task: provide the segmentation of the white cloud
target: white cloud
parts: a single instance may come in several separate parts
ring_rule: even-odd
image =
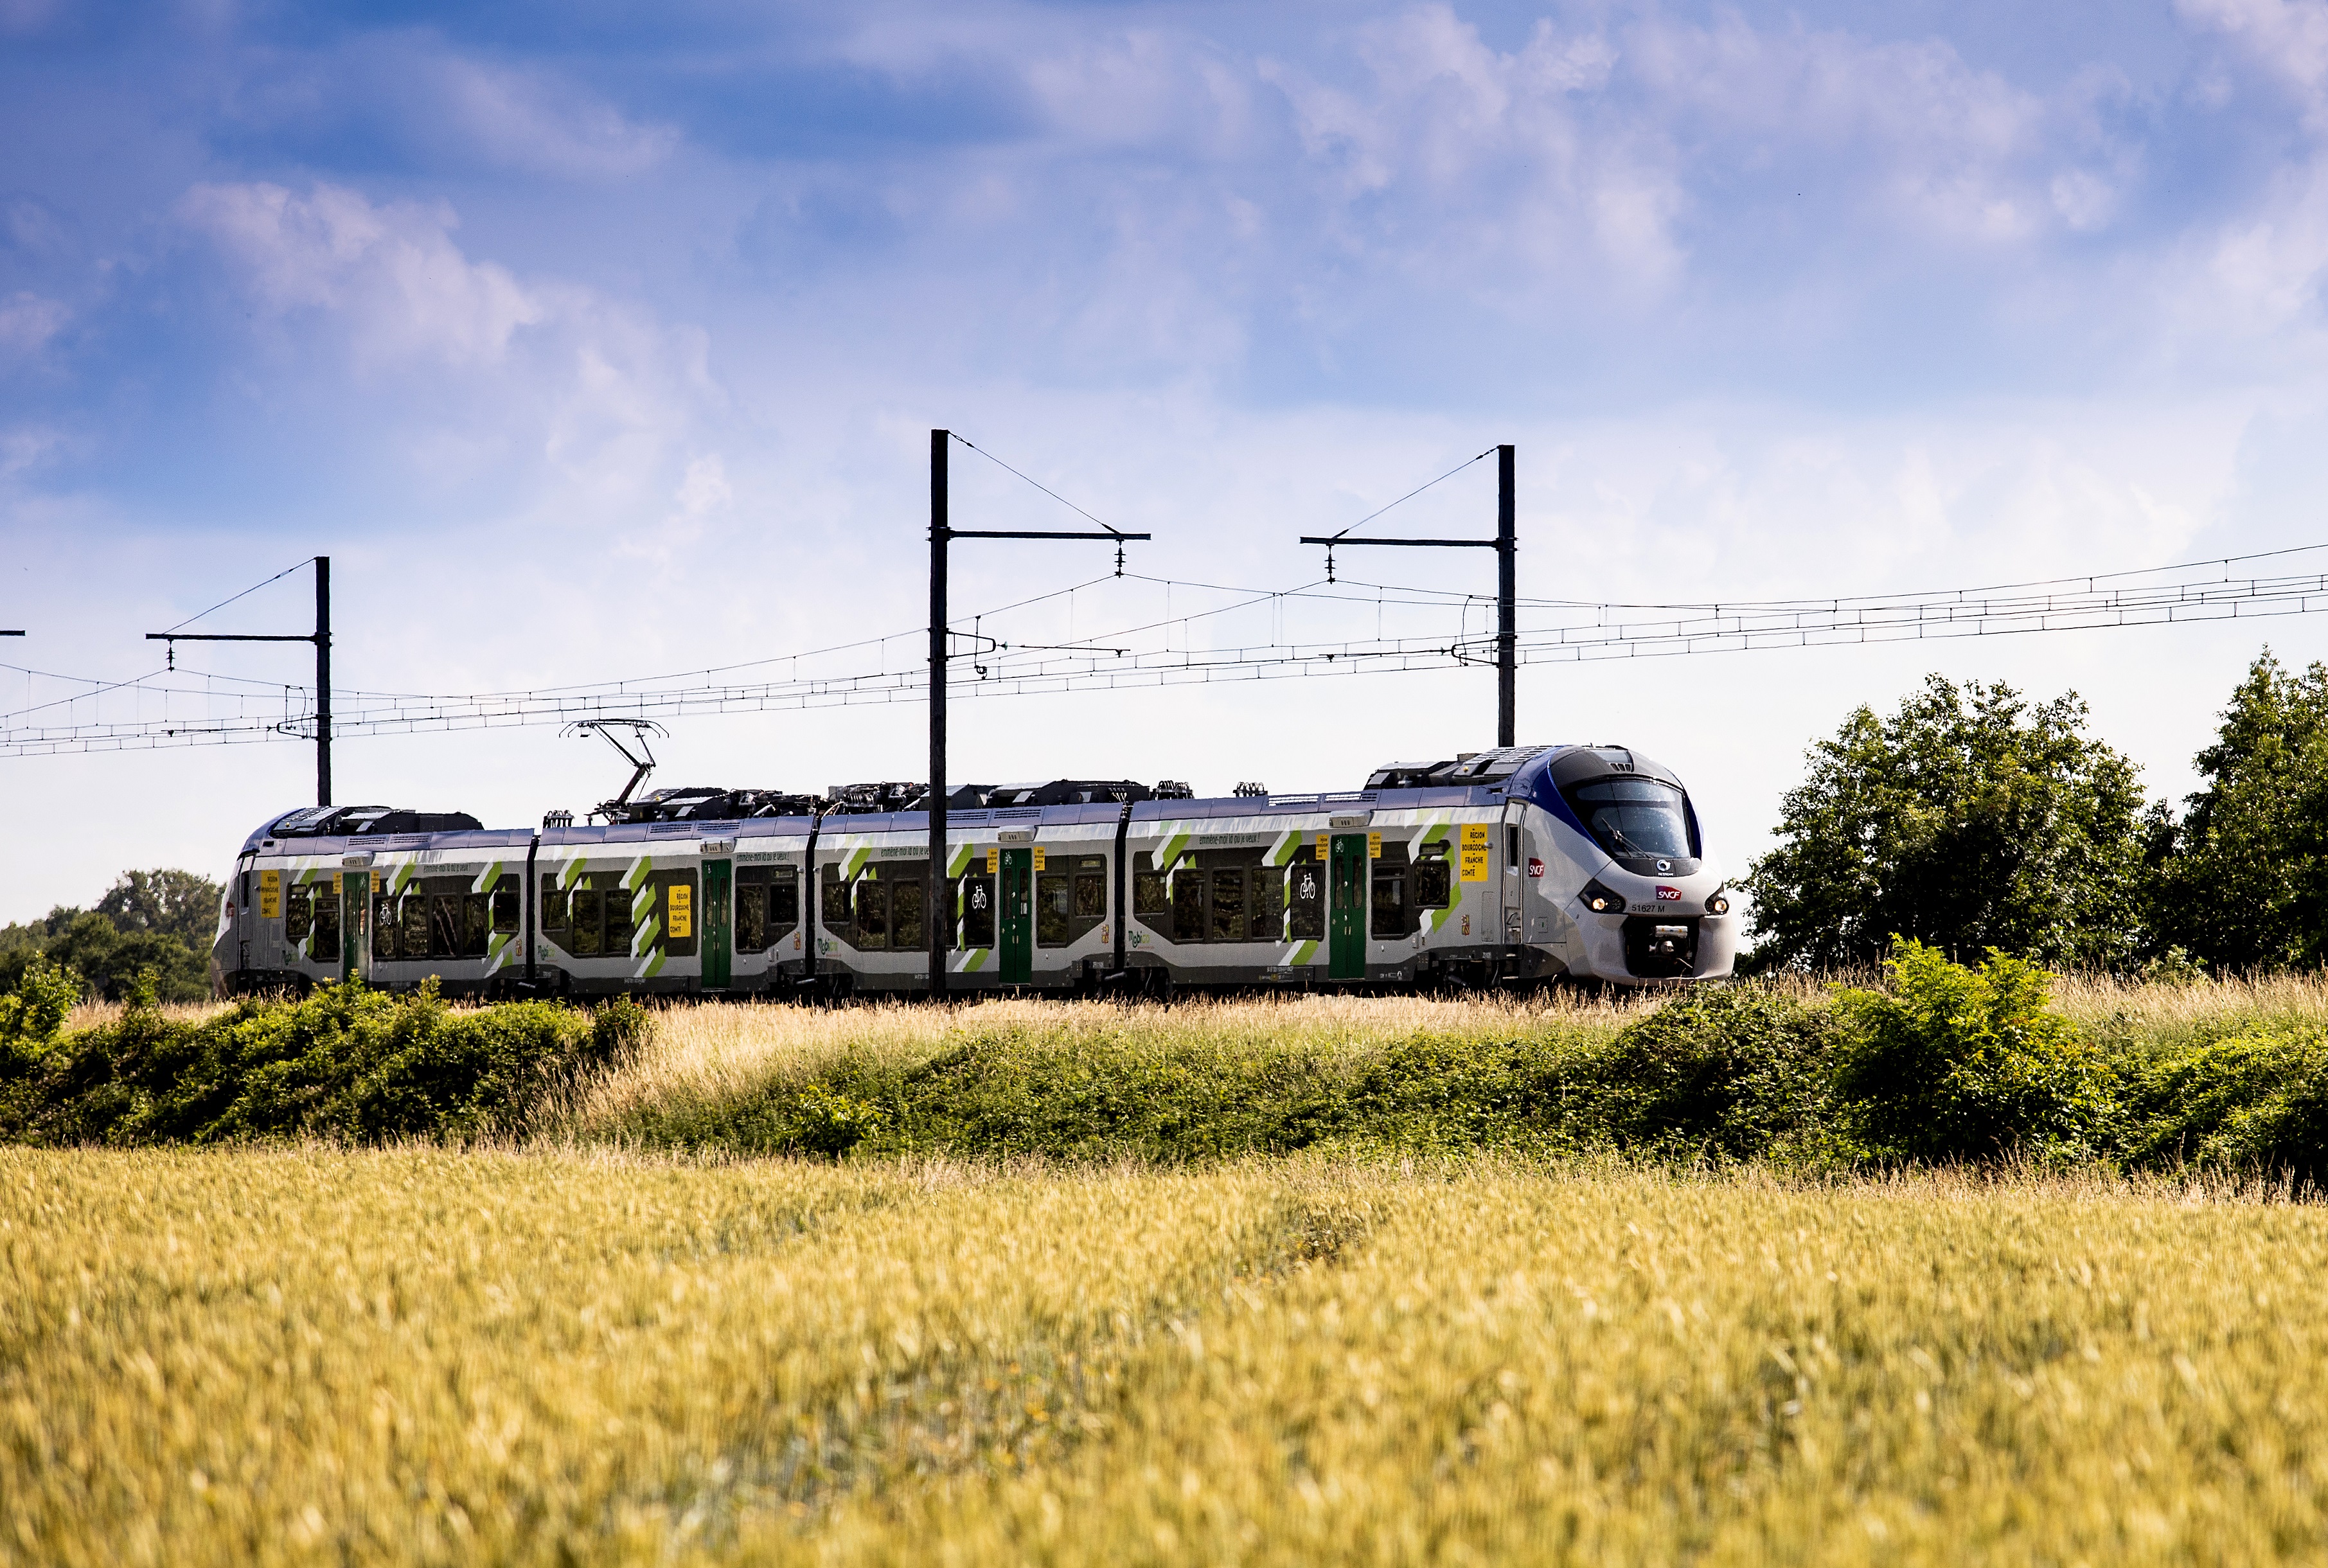
[[[567,177],[607,178],[636,174],[662,162],[681,141],[677,130],[666,126],[640,125],[569,84],[540,73],[509,70],[455,56],[433,61],[436,81],[437,103],[420,106],[446,112],[448,130],[500,166]]]
[[[503,357],[515,333],[543,321],[547,307],[501,266],[470,262],[449,237],[457,221],[448,209],[400,204],[375,205],[356,191],[319,183],[305,198],[274,183],[198,184],[179,203],[181,219],[209,236],[240,268],[261,301],[280,313],[311,307],[343,314],[351,321],[359,347],[367,358],[397,361],[425,356],[464,366],[487,365]]]
[[[61,331],[71,315],[64,304],[23,290],[0,300],[0,352],[28,358],[38,355]]]
[[[458,220],[447,207],[373,202],[356,190],[320,183],[304,195],[268,183],[197,185],[179,204],[181,220],[215,244],[239,286],[276,320],[323,324],[333,330],[285,334],[279,352],[292,359],[326,351],[314,373],[336,380],[329,349],[343,341],[360,378],[400,389],[390,434],[403,440],[416,475],[455,496],[464,484],[537,467],[532,524],[573,536],[638,528],[652,520],[702,420],[717,415],[726,399],[709,373],[708,335],[562,278],[519,277],[496,262],[471,258],[452,238]],[[716,460],[687,493],[700,497],[718,476]]]
[[[2328,5],[2320,0],[2179,0],[2178,9],[2190,22],[2224,33],[2240,42],[2255,61],[2294,89],[2306,106],[2308,121],[2314,132],[2328,132]]]

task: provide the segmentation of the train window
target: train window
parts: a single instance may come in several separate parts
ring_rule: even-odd
[[[481,893],[464,895],[461,900],[461,942],[459,955],[465,957],[484,957],[488,952],[493,924],[493,895]]]
[[[1601,780],[1572,787],[1564,793],[1600,849],[1615,858],[1653,857],[1694,858],[1699,853],[1696,836],[1681,790],[1659,781],[1638,777]]]
[[[1075,920],[1095,922],[1103,917],[1105,900],[1105,872],[1087,860],[1085,869],[1078,869],[1074,878],[1073,915]]]
[[[1152,853],[1141,850],[1135,859],[1132,876],[1133,915],[1145,917],[1165,915],[1170,907],[1169,879],[1164,873],[1154,867]]]
[[[1410,893],[1412,903],[1418,908],[1446,908],[1451,905],[1452,883],[1445,845],[1427,846],[1422,859],[1416,862],[1413,869]]]
[[[1202,874],[1192,866],[1183,866],[1171,878],[1173,909],[1173,939],[1177,942],[1198,942],[1204,939],[1206,928],[1204,904],[1204,887]]]
[[[600,954],[604,896],[596,887],[576,887],[570,895],[571,924],[571,951],[577,956],[593,957]]]
[[[602,955],[613,957],[631,956],[637,923],[636,902],[640,892],[623,885],[621,873],[594,873],[593,879],[601,883],[605,933],[602,944]]]
[[[326,887],[318,890],[314,907],[313,933],[309,953],[312,960],[322,964],[337,964],[342,961],[341,940],[341,909],[338,897]]]
[[[842,878],[840,866],[828,863],[821,869],[821,924],[829,930],[846,940],[847,928],[851,925],[851,885]]]
[[[1286,890],[1289,913],[1288,932],[1291,940],[1319,941],[1326,937],[1327,906],[1325,868],[1313,858],[1310,848],[1305,846],[1287,869]]]
[[[461,948],[459,897],[438,894],[428,897],[427,953],[431,958],[446,958],[457,955]]]
[[[568,925],[568,893],[559,887],[556,874],[544,874],[541,878],[540,915],[542,928],[545,932],[555,933],[567,931]]]
[[[1370,935],[1379,938],[1393,938],[1407,934],[1420,927],[1409,897],[1411,869],[1408,845],[1403,841],[1385,842],[1371,865]]]
[[[769,945],[766,934],[766,897],[768,890],[765,885],[737,885],[735,889],[734,948],[739,953],[758,952]]]
[[[312,889],[305,885],[294,885],[286,890],[285,908],[286,937],[287,942],[296,942],[304,939],[310,934],[312,916]]]
[[[854,918],[857,928],[855,945],[866,949],[883,949],[888,946],[888,888],[874,877],[868,875],[855,885]]]
[[[399,944],[399,957],[408,961],[422,960],[429,955],[429,926],[427,897],[420,893],[407,893],[399,901],[399,922],[401,928]]]
[[[492,930],[497,934],[516,934],[520,925],[520,880],[514,874],[503,874],[496,882],[492,893]]]
[[[1065,873],[1047,871],[1037,876],[1037,938],[1038,945],[1047,947],[1065,945],[1070,940],[1070,877]]]
[[[1250,936],[1252,940],[1274,942],[1281,939],[1284,924],[1284,876],[1279,869],[1265,866],[1253,868],[1249,878],[1250,917]]]
[[[399,927],[397,914],[397,899],[384,896],[373,898],[372,955],[375,961],[397,959],[399,953]]]
[[[1506,867],[1507,870],[1518,871],[1522,867],[1520,828],[1516,824],[1507,824],[1507,846]]]
[[[773,868],[769,890],[769,915],[772,942],[785,934],[800,921],[800,900],[797,869],[790,867]]]
[[[927,944],[923,918],[926,892],[925,881],[917,879],[895,881],[890,887],[893,947],[901,952],[925,948]]]
[[[1406,866],[1377,862],[1374,871],[1372,883],[1371,934],[1376,938],[1395,937],[1404,934]]]
[[[1104,857],[1090,856],[1077,858],[1072,864],[1069,941],[1080,941],[1107,917],[1107,861]]]
[[[962,878],[962,927],[961,944],[965,949],[990,947],[995,944],[995,878],[981,872]]]
[[[1245,939],[1245,871],[1244,868],[1216,868],[1210,873],[1211,906],[1208,935],[1210,940],[1233,942]]]

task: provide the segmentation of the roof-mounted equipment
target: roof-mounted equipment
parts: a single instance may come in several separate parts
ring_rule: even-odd
[[[668,731],[655,721],[641,718],[596,718],[577,721],[567,726],[561,734],[596,733],[611,746],[634,767],[633,775],[618,794],[591,809],[590,817],[610,822],[627,820],[626,812],[634,791],[657,765],[646,741],[649,734],[668,737]],[[615,731],[629,731],[632,744],[626,745]]]

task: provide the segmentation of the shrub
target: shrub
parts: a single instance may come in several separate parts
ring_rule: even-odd
[[[596,1014],[549,1002],[522,1002],[465,1011],[447,1009],[430,982],[414,996],[398,997],[352,983],[325,987],[298,1002],[248,1000],[200,1024],[174,1023],[160,1014],[150,977],[139,983],[123,1017],[114,1024],[56,1038],[0,1090],[0,1135],[34,1142],[138,1144],[298,1136],[366,1142],[413,1136],[467,1136],[519,1127],[547,1090],[585,1065],[610,1060],[637,1044],[646,1021],[641,1009],[624,1001]]]
[[[839,1158],[878,1131],[887,1118],[881,1108],[812,1082],[800,1092],[792,1107],[793,1141],[803,1150]]]
[[[42,958],[35,957],[20,975],[11,993],[0,997],[0,1082],[10,1080],[30,1069],[61,1037],[65,1021],[81,992],[72,975]]]
[[[1825,1130],[1831,1106],[1836,1028],[1833,1015],[1759,986],[1694,989],[1627,1027],[1592,1061],[1588,1081],[1591,1103],[1579,1120],[1600,1141],[1630,1150],[1685,1151],[1729,1160],[1816,1155],[1835,1143]]]
[[[1993,950],[1976,970],[1951,962],[1938,951],[1911,940],[1894,939],[1887,991],[1845,990],[1835,1004],[1852,1030],[1835,1084],[1852,1129],[1876,1158],[1929,1160],[1981,1160],[2018,1152],[2074,1156],[2099,1150],[2110,1119],[2109,1074],[2090,1045],[2048,1007],[2048,976],[2032,963]]]
[[[2187,1162],[2287,1176],[2314,1185],[2328,1177],[2328,1032],[2316,1027],[2255,1031],[2215,1040],[2152,1064],[2135,1076],[2128,1096],[2132,1105],[2126,1153],[2135,1163],[2156,1167]]]

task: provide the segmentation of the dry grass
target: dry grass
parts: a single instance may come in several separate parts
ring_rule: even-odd
[[[2167,1044],[2249,1028],[2316,1028],[2328,1023],[2328,974],[2315,972],[2235,977],[2220,981],[2201,979],[2183,984],[2155,983],[2107,976],[2069,976],[2057,979],[2051,991],[2055,1008],[2083,1027]]]
[[[125,1004],[98,1000],[84,1000],[73,1007],[67,1019],[65,1027],[71,1031],[117,1024],[125,1009]],[[197,1026],[230,1009],[232,1003],[217,1001],[162,1004],[160,1010],[165,1018],[174,1022]]]
[[[957,1167],[692,1166],[630,1157],[316,1151],[0,1154],[0,1559],[13,1563],[2248,1563],[2316,1560],[2328,1547],[2328,1211],[2191,1188],[1937,1178],[1817,1188],[1484,1164],[1420,1172],[1289,1163],[1187,1172],[1019,1173]]]

